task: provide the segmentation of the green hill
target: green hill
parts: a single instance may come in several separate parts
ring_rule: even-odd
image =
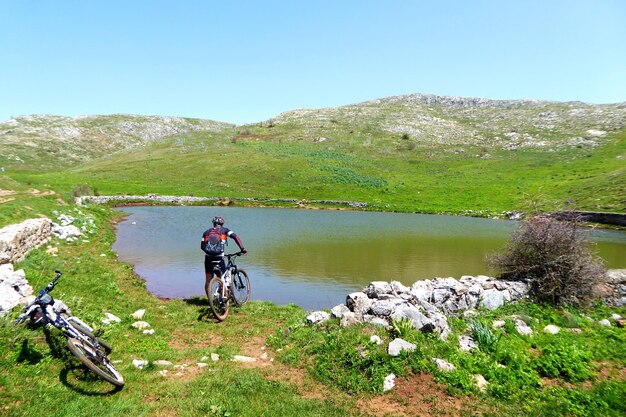
[[[35,116],[13,119],[0,125],[0,164],[6,176],[30,187],[68,193],[83,184],[101,194],[141,194],[145,193],[210,196],[353,200],[366,202],[373,210],[491,215],[522,208],[531,200],[544,209],[563,208],[626,212],[626,177],[623,164],[626,151],[626,104],[594,105],[577,102],[511,101],[437,96],[416,94],[382,99],[330,109],[288,111],[264,122],[240,126],[202,120],[121,115],[74,118]]]

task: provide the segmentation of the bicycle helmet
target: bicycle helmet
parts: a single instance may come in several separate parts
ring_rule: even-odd
[[[224,218],[220,216],[215,216],[212,220],[212,222],[214,226],[218,225],[222,226],[225,222]]]

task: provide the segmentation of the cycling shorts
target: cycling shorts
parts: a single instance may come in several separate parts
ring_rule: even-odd
[[[205,273],[209,274],[213,274],[216,265],[219,266],[221,272],[224,273],[226,269],[226,264],[225,260],[223,256],[215,257],[205,256],[204,266],[205,268]]]

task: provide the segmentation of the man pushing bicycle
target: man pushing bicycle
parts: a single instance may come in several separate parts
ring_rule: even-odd
[[[209,295],[209,284],[214,275],[219,269],[219,277],[226,271],[226,265],[224,257],[224,251],[226,242],[228,237],[232,238],[238,245],[242,253],[247,253],[239,237],[231,230],[223,226],[225,222],[224,218],[220,216],[215,216],[212,220],[213,227],[207,230],[203,234],[200,248],[205,254],[204,266],[205,270],[205,290],[208,299]]]

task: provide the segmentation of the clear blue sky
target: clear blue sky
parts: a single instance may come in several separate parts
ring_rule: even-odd
[[[570,0],[414,1],[406,0],[208,1],[104,0],[100,1],[0,0],[0,122],[17,115],[36,114],[78,115],[124,113],[198,117],[242,124],[261,121],[290,109],[331,107],[394,95],[417,93],[509,99],[579,100],[594,103],[626,102],[626,0]]]

